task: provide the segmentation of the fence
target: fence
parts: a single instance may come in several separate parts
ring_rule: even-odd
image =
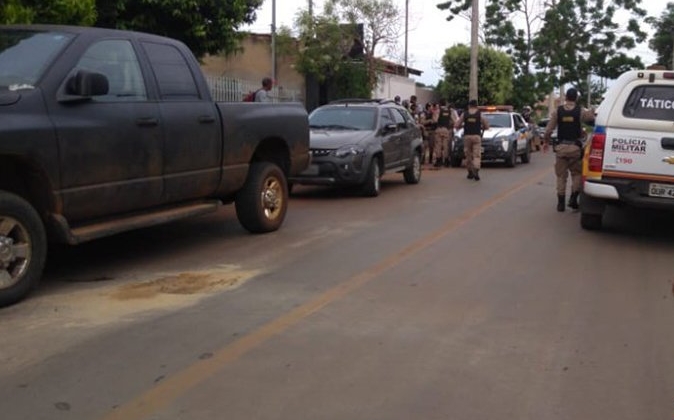
[[[210,89],[213,100],[220,102],[240,102],[250,92],[254,92],[260,88],[260,82],[252,82],[245,80],[226,77],[218,77],[206,75],[206,79]],[[299,89],[290,89],[274,86],[269,93],[273,102],[303,102],[303,96]]]

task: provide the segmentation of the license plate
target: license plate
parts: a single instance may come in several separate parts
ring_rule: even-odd
[[[318,175],[319,173],[319,166],[316,164],[310,164],[308,168],[302,172],[302,175],[312,176],[313,175]]]
[[[651,183],[649,186],[649,196],[658,197],[674,198],[674,185]]]

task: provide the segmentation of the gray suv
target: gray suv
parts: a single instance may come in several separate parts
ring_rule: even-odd
[[[380,194],[380,177],[387,172],[402,172],[405,182],[412,184],[419,183],[421,176],[422,137],[420,129],[408,111],[390,100],[367,99],[347,99],[332,102],[316,109],[309,115],[311,164],[305,171],[289,179],[290,183],[312,185],[358,185],[364,195],[373,197]]]

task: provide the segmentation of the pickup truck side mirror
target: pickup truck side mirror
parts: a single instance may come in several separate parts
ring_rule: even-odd
[[[109,85],[107,77],[103,74],[84,70],[78,70],[74,75],[69,78],[66,84],[66,93],[69,95],[73,95],[81,97],[88,97],[106,95],[109,90]]]

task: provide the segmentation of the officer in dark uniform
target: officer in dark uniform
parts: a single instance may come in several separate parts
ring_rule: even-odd
[[[442,166],[442,165],[449,166],[449,151],[451,147],[451,140],[453,131],[453,127],[456,121],[453,117],[451,108],[447,106],[446,100],[441,99],[435,134],[434,155],[436,160],[434,166],[438,168]]]
[[[570,199],[568,204],[571,209],[579,209],[578,198],[581,187],[582,163],[582,151],[585,134],[581,122],[589,122],[594,120],[594,111],[582,108],[577,104],[578,92],[575,88],[569,88],[566,93],[564,105],[560,106],[551,114],[550,120],[545,130],[543,151],[547,152],[549,146],[552,131],[557,127],[557,144],[553,145],[553,149],[556,155],[555,164],[555,171],[557,179],[557,210],[562,213],[565,209],[566,186],[569,172],[571,174],[572,182]]]
[[[489,123],[481,114],[479,109],[477,100],[469,100],[468,108],[461,116],[454,127],[457,129],[464,128],[463,134],[464,150],[466,161],[466,165],[468,172],[467,178],[480,181],[479,171],[481,164],[481,148],[482,132],[489,129]]]

